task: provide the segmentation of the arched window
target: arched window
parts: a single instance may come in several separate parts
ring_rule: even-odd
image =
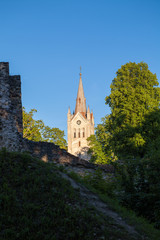
[[[80,139],[80,128],[78,132],[78,136]]]
[[[85,128],[83,128],[83,137],[85,137]]]
[[[81,99],[79,97],[79,104],[81,104]]]
[[[79,140],[79,148],[81,146],[81,142]]]
[[[74,129],[74,138],[76,138],[76,129]]]

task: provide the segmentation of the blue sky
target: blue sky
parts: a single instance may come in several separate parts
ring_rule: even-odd
[[[20,73],[22,84],[22,103],[28,111],[32,108],[36,108],[38,112],[35,117],[44,121],[46,125],[59,128],[67,133],[67,113],[69,105],[74,111],[78,86],[80,66],[82,66],[82,78],[87,104],[93,110],[96,124],[100,123],[101,118],[110,112],[109,108],[105,104],[105,97],[110,94],[110,85],[117,71],[121,66],[130,61],[136,63],[143,61],[147,63],[152,72],[157,74],[158,81],[160,78],[160,0],[83,0],[79,1],[75,0],[29,0],[25,1],[19,0],[0,0],[0,61],[9,61],[10,65],[10,74],[15,75]]]

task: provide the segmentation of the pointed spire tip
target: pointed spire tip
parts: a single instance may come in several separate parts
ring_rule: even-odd
[[[86,99],[85,99],[83,87],[81,75],[82,75],[81,72],[81,66],[80,69],[80,76],[78,89],[76,102],[75,113],[79,112],[84,113],[86,113]]]
[[[81,69],[81,65],[80,68],[80,78],[82,76]]]

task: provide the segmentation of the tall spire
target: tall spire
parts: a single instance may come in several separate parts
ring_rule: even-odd
[[[84,93],[82,81],[82,79],[81,75],[82,77],[81,68],[80,66],[80,77],[78,90],[77,97],[76,101],[75,114],[78,112],[79,112],[84,116],[86,116],[86,99],[84,95]]]

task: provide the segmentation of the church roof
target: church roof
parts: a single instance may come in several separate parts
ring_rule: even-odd
[[[80,73],[79,87],[78,88],[77,97],[76,101],[75,114],[78,112],[80,112],[85,118],[86,116],[86,99],[84,95],[84,93],[82,81],[82,74]]]

